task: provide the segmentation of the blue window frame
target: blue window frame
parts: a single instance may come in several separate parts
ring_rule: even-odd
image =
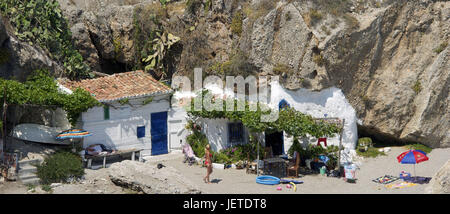
[[[145,126],[138,126],[137,129],[137,138],[141,138],[145,137]]]
[[[237,142],[243,142],[244,140],[244,131],[243,124],[240,122],[236,122],[238,123],[230,123],[228,124],[229,140],[230,143]]]
[[[104,108],[104,120],[109,120],[110,118],[110,111],[109,106],[105,105],[104,104],[103,110]]]
[[[281,110],[281,109],[290,107],[290,104],[284,99],[282,99],[279,103],[279,110]]]

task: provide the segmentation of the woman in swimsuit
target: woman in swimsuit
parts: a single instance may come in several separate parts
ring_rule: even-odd
[[[212,162],[211,157],[212,159],[212,154],[210,152],[210,145],[208,144],[205,149],[205,163],[207,170],[206,176],[203,178],[204,182],[210,184],[210,179],[209,177],[212,172]]]

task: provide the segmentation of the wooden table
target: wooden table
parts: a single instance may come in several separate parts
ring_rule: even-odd
[[[87,168],[91,169],[92,167],[92,160],[94,159],[98,159],[102,158],[103,160],[103,168],[107,167],[106,166],[106,159],[109,157],[120,156],[131,153],[131,160],[134,161],[135,161],[135,154],[138,153],[139,153],[139,162],[142,162],[142,153],[141,153],[143,149],[129,149],[125,150],[119,150],[112,153],[103,154],[95,155],[85,155],[85,159],[87,160]]]

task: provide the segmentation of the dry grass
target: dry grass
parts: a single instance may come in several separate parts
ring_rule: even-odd
[[[322,66],[325,62],[325,60],[321,54],[314,54],[313,59],[313,60],[318,66]]]
[[[289,66],[281,63],[277,63],[273,68],[273,70],[274,74],[278,75],[285,74],[291,74],[293,73],[293,69]]]
[[[251,3],[243,3],[242,7],[243,9],[244,14],[249,18],[251,22],[253,22],[259,18],[264,16],[268,14],[271,10],[273,10],[276,6],[277,1],[271,0],[261,0],[255,5],[253,6],[249,4]]]
[[[359,28],[359,22],[356,18],[349,14],[344,14],[343,17],[344,20],[348,28],[348,29],[353,30],[355,30]]]
[[[234,16],[232,20],[231,27],[231,32],[236,35],[241,36],[242,32],[242,19],[243,21],[242,14],[239,12],[237,12]]]

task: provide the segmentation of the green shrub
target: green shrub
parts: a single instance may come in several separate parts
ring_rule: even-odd
[[[273,70],[274,74],[278,75],[285,74],[291,74],[293,73],[293,69],[289,66],[281,63],[277,63],[273,68]]]
[[[205,150],[207,143],[208,145],[208,140],[205,134],[198,130],[193,130],[193,133],[186,137],[188,138],[186,139],[190,146],[191,146],[194,153],[197,157],[201,158],[205,156]]]
[[[52,189],[50,185],[46,184],[45,184],[41,186],[41,189],[45,191],[46,192],[52,192]]]
[[[428,152],[429,154],[432,150],[433,149],[427,146],[422,144],[417,143],[415,144],[411,144],[406,146],[407,149],[411,149],[424,151],[424,152],[428,154]]]
[[[0,65],[2,65],[6,63],[10,60],[10,54],[8,50],[9,49],[4,48],[0,48]]]
[[[74,126],[81,113],[86,111],[92,107],[100,104],[88,91],[78,88],[71,94],[67,94],[61,93],[57,90],[58,86],[47,70],[36,70],[28,76],[27,80],[24,83],[13,80],[5,80],[0,77],[0,91],[3,91],[6,86],[7,90],[7,103],[19,105],[27,104],[42,105],[52,105],[62,107],[67,114],[69,121]],[[0,100],[3,100],[3,93],[0,93]]]
[[[441,53],[444,49],[445,51],[445,49],[448,45],[448,41],[447,43],[446,41],[442,43],[439,45],[440,46],[433,50],[438,54]]]
[[[254,21],[264,16],[265,16],[272,10],[276,7],[276,1],[270,0],[259,0],[254,2],[256,3],[254,4],[250,4],[249,2],[245,3],[242,3],[243,7],[243,11],[245,15],[249,18],[250,23],[254,23]]]
[[[373,142],[371,138],[369,137],[365,137],[363,138],[359,138],[358,141],[358,147],[362,146],[362,147],[366,146],[371,147],[373,146]]]
[[[225,154],[226,153],[218,152],[212,152],[213,156],[212,157],[212,162],[215,163],[230,164],[232,162],[230,157]]]
[[[188,12],[191,14],[195,14],[198,8],[200,8],[202,5],[203,4],[201,0],[188,0],[186,3],[186,7]]]
[[[241,36],[242,32],[242,14],[239,12],[237,12],[234,16],[232,20],[231,26],[231,30],[233,34],[240,36]]]
[[[343,18],[349,30],[355,30],[359,28],[359,22],[356,18],[349,14],[345,14],[344,13]]]
[[[356,151],[359,156],[366,157],[376,157],[380,155],[387,155],[383,152],[378,151],[379,148],[373,147],[374,145],[372,139],[369,137],[358,138],[358,143]]]
[[[36,186],[37,185],[31,184],[27,184],[26,187],[27,187],[27,191],[33,192],[34,194]]]
[[[68,152],[58,152],[46,158],[43,163],[37,166],[37,175],[40,179],[42,184],[59,183],[66,183],[69,178],[81,178],[84,174],[84,170],[80,156],[76,154]]]
[[[422,88],[421,84],[419,80],[417,80],[411,88],[413,89],[416,94],[419,94],[422,89]]]
[[[228,61],[222,62],[218,62],[208,68],[208,69],[216,74],[227,76],[237,76],[241,75],[244,77],[254,74],[254,73],[256,69],[247,55],[243,52],[239,50],[235,50],[230,54],[230,58]]]
[[[295,150],[296,151],[300,153],[303,149],[300,144],[297,138],[294,138],[292,146],[288,149],[288,154],[291,156],[293,156]]]
[[[295,138],[293,144],[289,150],[288,151],[289,156],[293,156],[294,151],[297,151],[300,156],[302,160],[313,159],[318,158],[320,154],[321,155],[325,155],[330,159],[328,160],[327,165],[329,169],[334,169],[337,165],[338,157],[338,153],[339,151],[338,146],[331,145],[324,148],[321,146],[317,146],[310,144],[306,147],[308,148],[303,148],[300,144],[297,138]]]
[[[326,0],[317,0],[313,2],[316,4],[317,8],[318,7],[323,11],[327,13],[333,14],[335,16],[339,16],[349,11],[349,9],[352,3],[348,0],[332,0],[334,1]]]
[[[331,31],[326,27],[328,26],[322,25],[321,28],[321,30],[327,34],[328,35],[332,34],[331,33]]]
[[[322,19],[323,17],[322,13],[319,13],[321,12],[315,9],[310,9],[309,13],[310,23],[311,24],[313,25]]]
[[[373,147],[369,147],[368,150],[363,152],[364,151],[356,150],[356,151],[359,156],[366,157],[376,157],[380,155],[387,155],[383,152],[378,151],[378,148]]]
[[[313,60],[318,66],[322,66],[325,62],[325,61],[322,55],[320,54],[314,54],[313,59]]]
[[[170,3],[171,0],[159,0],[159,1],[164,8],[168,3]]]
[[[54,60],[64,66],[66,75],[72,78],[83,78],[90,77],[90,68],[83,60],[83,58],[73,45],[71,32],[67,21],[64,17],[58,1],[54,0],[39,0],[29,1],[3,0],[0,3],[0,14],[7,17],[15,31],[14,34],[20,41],[27,42],[31,45],[39,45]]]

